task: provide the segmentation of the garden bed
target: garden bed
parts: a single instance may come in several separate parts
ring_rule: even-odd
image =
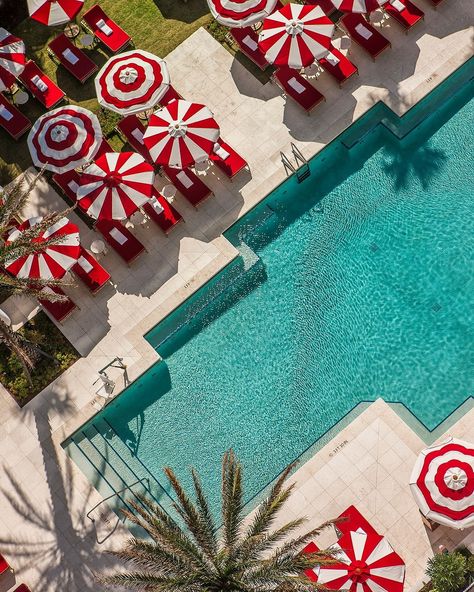
[[[31,387],[17,358],[4,344],[0,344],[0,381],[16,401],[21,408],[23,406],[79,359],[80,355],[43,311],[39,313],[19,330],[28,340],[36,344],[56,360],[56,364],[50,359],[43,356],[31,374],[33,383]]]

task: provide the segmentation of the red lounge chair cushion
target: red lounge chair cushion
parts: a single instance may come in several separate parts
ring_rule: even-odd
[[[163,107],[170,103],[172,100],[176,100],[184,98],[174,89],[174,88],[171,84],[170,85],[163,97],[159,100],[159,104]]]
[[[95,224],[95,228],[100,231],[108,243],[126,263],[130,263],[146,250],[145,249],[144,245],[122,224],[118,221],[112,220],[100,220]],[[114,228],[128,239],[122,244],[115,239],[110,233]]]
[[[42,306],[56,321],[61,322],[67,318],[78,306],[67,296],[67,300],[61,301],[55,301],[55,302],[38,298],[39,301]],[[66,296],[62,289],[57,286],[52,286],[49,288],[58,294]]]
[[[243,157],[239,155],[236,151],[221,139],[217,141],[223,149],[229,153],[229,156],[224,160],[219,156],[213,152],[210,155],[211,160],[231,179],[240,171],[247,167],[247,163]]]
[[[72,271],[80,278],[92,293],[95,293],[110,280],[111,276],[93,256],[93,255],[81,246],[80,257],[82,257],[92,266],[92,270],[86,271],[78,262],[72,267]]]
[[[350,14],[346,14],[341,20],[344,26],[353,40],[370,54],[374,58],[384,50],[390,46],[390,42],[375,28],[371,24],[367,22],[361,14],[352,13]],[[360,25],[369,30],[373,34],[367,39],[365,39],[356,28]]]
[[[52,178],[54,183],[61,189],[63,193],[69,200],[73,204],[77,204],[76,196],[76,192],[74,189],[75,184],[80,185],[80,175],[76,170],[72,169],[72,170],[59,174],[60,173],[53,174]]]
[[[100,145],[98,150],[94,157],[94,160],[96,160],[105,153],[114,152],[114,151],[108,142],[105,138],[103,138]]]
[[[244,40],[250,38],[254,43],[258,44],[258,36],[252,27],[245,27],[241,28],[234,28],[230,30],[230,34],[238,46],[241,52],[243,53],[261,69],[264,70],[269,65],[263,53],[258,46],[254,48],[248,46]]]
[[[332,13],[336,12],[336,9],[334,5],[331,1],[332,0],[305,0],[305,4],[315,5],[320,7],[326,14],[327,15],[331,15]]]
[[[30,60],[26,63],[24,71],[19,76],[19,78],[35,98],[43,104],[48,109],[53,107],[59,103],[65,96],[65,93],[39,68],[35,62]],[[32,80],[35,76],[39,76],[40,80],[48,87],[44,90],[40,90],[36,84]]]
[[[340,84],[348,80],[350,77],[358,72],[358,68],[343,54],[338,50],[332,46],[330,50],[333,55],[339,59],[339,62],[335,65],[331,64],[325,57],[319,60],[320,65],[337,80]]]
[[[212,194],[212,192],[198,176],[194,172],[189,169],[185,169],[184,171],[186,175],[193,184],[187,188],[179,178],[180,170],[169,167],[163,167],[162,169],[165,174],[183,196],[194,206],[198,205]]]
[[[409,0],[400,0],[405,7],[405,10],[399,11],[388,2],[383,6],[384,10],[406,29],[408,30],[418,22],[423,19],[425,13],[421,10]]]
[[[99,5],[95,5],[83,15],[83,19],[86,24],[92,31],[95,37],[97,37],[112,53],[116,53],[131,42],[131,37],[116,23],[105,13]],[[102,20],[112,29],[112,33],[110,35],[106,35],[97,25],[97,23]]]
[[[169,232],[172,228],[182,220],[181,214],[155,189],[152,196],[155,197],[164,210],[162,212],[158,213],[151,203],[147,203],[142,207],[145,212],[165,233]]]
[[[346,518],[340,522],[337,522],[336,529],[340,536],[352,531],[355,531],[360,528],[367,534],[378,534],[374,528],[364,517],[355,506],[351,505],[343,512],[342,512],[338,518]]]
[[[0,574],[4,573],[5,572],[10,569],[10,567],[6,559],[1,555],[0,556]]]
[[[324,96],[308,81],[299,74],[296,70],[288,68],[278,68],[274,74],[275,78],[288,96],[289,96],[308,112],[312,110],[317,105],[324,100]],[[293,78],[306,89],[300,93],[293,87],[291,86],[290,82]]]
[[[15,140],[21,137],[32,125],[30,120],[12,104],[6,99],[2,93],[0,93],[0,104],[13,116],[9,119],[8,119],[0,114],[0,126]],[[3,109],[0,106],[0,111]]]
[[[67,70],[81,82],[83,82],[93,74],[99,68],[82,50],[77,47],[62,33],[49,44],[49,47],[60,62]],[[63,52],[68,49],[78,58],[77,62],[73,64],[64,57]]]
[[[122,119],[117,125],[118,130],[126,139],[128,143],[133,149],[144,157],[148,162],[152,162],[149,152],[143,142],[140,142],[134,134],[134,130],[138,130],[139,134],[143,135],[146,128],[136,115],[129,115]]]

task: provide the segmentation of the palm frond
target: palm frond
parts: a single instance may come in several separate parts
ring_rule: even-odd
[[[242,473],[241,466],[235,457],[234,452],[231,450],[224,454],[222,464],[222,518],[224,538],[224,545],[231,551],[237,543],[242,519],[242,498],[243,494],[242,487]]]

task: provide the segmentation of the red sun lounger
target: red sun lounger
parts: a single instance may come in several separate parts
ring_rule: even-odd
[[[66,295],[62,289],[57,286],[51,286],[43,289],[44,290],[52,291],[61,295],[66,296],[67,300],[57,301],[51,301],[38,298],[39,301],[42,306],[57,322],[61,323],[72,314],[72,312],[79,307]]]
[[[23,583],[18,586],[13,592],[31,592],[30,588],[25,584]]]
[[[94,157],[94,160],[96,160],[101,156],[105,154],[105,153],[114,152],[114,150],[113,149],[105,138],[103,138],[100,145],[98,150]]]
[[[338,82],[340,86],[355,74],[358,74],[358,68],[346,56],[333,46],[331,46],[329,55],[319,60],[319,64]]]
[[[51,54],[53,54],[63,67],[67,69],[76,79],[82,83],[86,81],[94,73],[98,70],[98,66],[80,49],[77,47],[62,33],[51,42],[48,47]]]
[[[390,0],[383,6],[383,10],[395,20],[404,28],[406,33],[416,24],[424,19],[424,12],[421,10],[409,0]]]
[[[94,256],[81,246],[80,256],[79,256],[78,260],[72,268],[72,270],[77,277],[82,281],[93,295],[97,293],[102,287],[108,283],[111,278],[110,274],[106,270],[94,257]]]
[[[248,167],[248,165],[244,158],[237,153],[230,145],[226,143],[220,138],[217,143],[220,147],[215,146],[213,151],[210,156],[211,161],[220,169],[225,173],[228,178],[232,180],[239,172]]]
[[[144,246],[121,222],[114,220],[98,220],[95,224],[95,228],[102,234],[107,242],[124,261],[129,265],[141,254],[146,251]]]
[[[390,41],[381,33],[369,23],[366,20],[361,14],[354,13],[350,13],[343,16],[341,20],[342,24],[349,34],[352,40],[355,42],[371,56],[374,61],[382,52],[391,46]]]
[[[359,529],[363,530],[367,534],[378,534],[372,525],[367,520],[357,509],[355,506],[351,505],[345,511],[341,513],[338,519],[345,519],[336,523],[335,526],[336,531],[339,537],[349,532],[358,530]]]
[[[99,5],[95,5],[83,14],[82,21],[84,24],[92,33],[110,52],[115,53],[119,52],[131,43],[131,37],[114,21],[107,15]]]
[[[180,222],[183,220],[182,215],[154,188],[152,199],[153,200],[143,205],[143,210],[147,216],[157,224],[163,231],[166,234]]]
[[[159,101],[159,105],[162,107],[168,105],[171,101],[181,99],[183,98],[179,92],[170,84],[169,88],[163,96]]]
[[[2,574],[8,571],[9,570],[11,570],[11,568],[8,562],[3,555],[0,555],[0,574]]]
[[[146,160],[152,164],[154,164],[148,150],[143,141],[143,137],[146,128],[136,115],[129,115],[124,118],[117,124],[116,128],[119,133],[135,151],[142,155]]]
[[[296,70],[289,68],[278,68],[273,75],[274,79],[287,96],[294,100],[297,103],[309,114],[315,107],[325,100],[325,97],[307,80],[299,74]]]
[[[47,109],[53,108],[65,98],[65,94],[39,67],[35,62],[29,60],[26,64],[24,70],[18,77],[32,95]]]
[[[180,193],[186,198],[189,203],[195,207],[201,204],[206,199],[212,195],[212,191],[194,172],[189,169],[182,170],[169,167],[162,167],[162,170],[167,177],[175,186]]]
[[[56,173],[52,175],[52,180],[65,196],[71,204],[77,204],[76,194],[77,196],[77,189],[80,183],[80,174],[75,170],[73,169],[62,174]]]
[[[320,7],[326,15],[330,15],[336,12],[337,9],[335,7],[331,1],[332,0],[304,0],[304,4],[308,4],[313,6],[315,5]]]
[[[245,55],[256,65],[262,70],[265,70],[269,65],[263,53],[258,46],[258,36],[252,27],[248,27],[238,28],[234,28],[229,31],[230,36],[238,46],[240,51]]]
[[[13,104],[8,101],[2,93],[0,93],[0,127],[4,129],[13,139],[18,140],[32,125],[31,121],[20,111]]]

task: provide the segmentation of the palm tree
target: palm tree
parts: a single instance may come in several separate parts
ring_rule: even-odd
[[[102,584],[140,591],[195,592],[236,592],[311,591],[322,587],[307,578],[303,572],[317,564],[334,563],[329,550],[308,554],[301,553],[302,548],[333,521],[328,522],[304,534],[288,538],[305,524],[307,518],[299,518],[273,529],[277,517],[292,492],[294,485],[286,486],[285,482],[293,467],[289,466],[274,484],[267,498],[262,502],[249,520],[244,519],[242,479],[242,467],[231,450],[224,454],[222,465],[221,520],[222,526],[218,528],[196,471],[191,469],[195,499],[189,498],[173,471],[166,467],[165,472],[177,499],[173,505],[177,515],[176,520],[157,505],[143,497],[140,502],[129,502],[135,511],[124,511],[125,516],[134,524],[142,528],[149,536],[145,538],[131,537],[121,550],[111,552],[114,556],[131,564],[136,571],[124,572],[100,578]]]

